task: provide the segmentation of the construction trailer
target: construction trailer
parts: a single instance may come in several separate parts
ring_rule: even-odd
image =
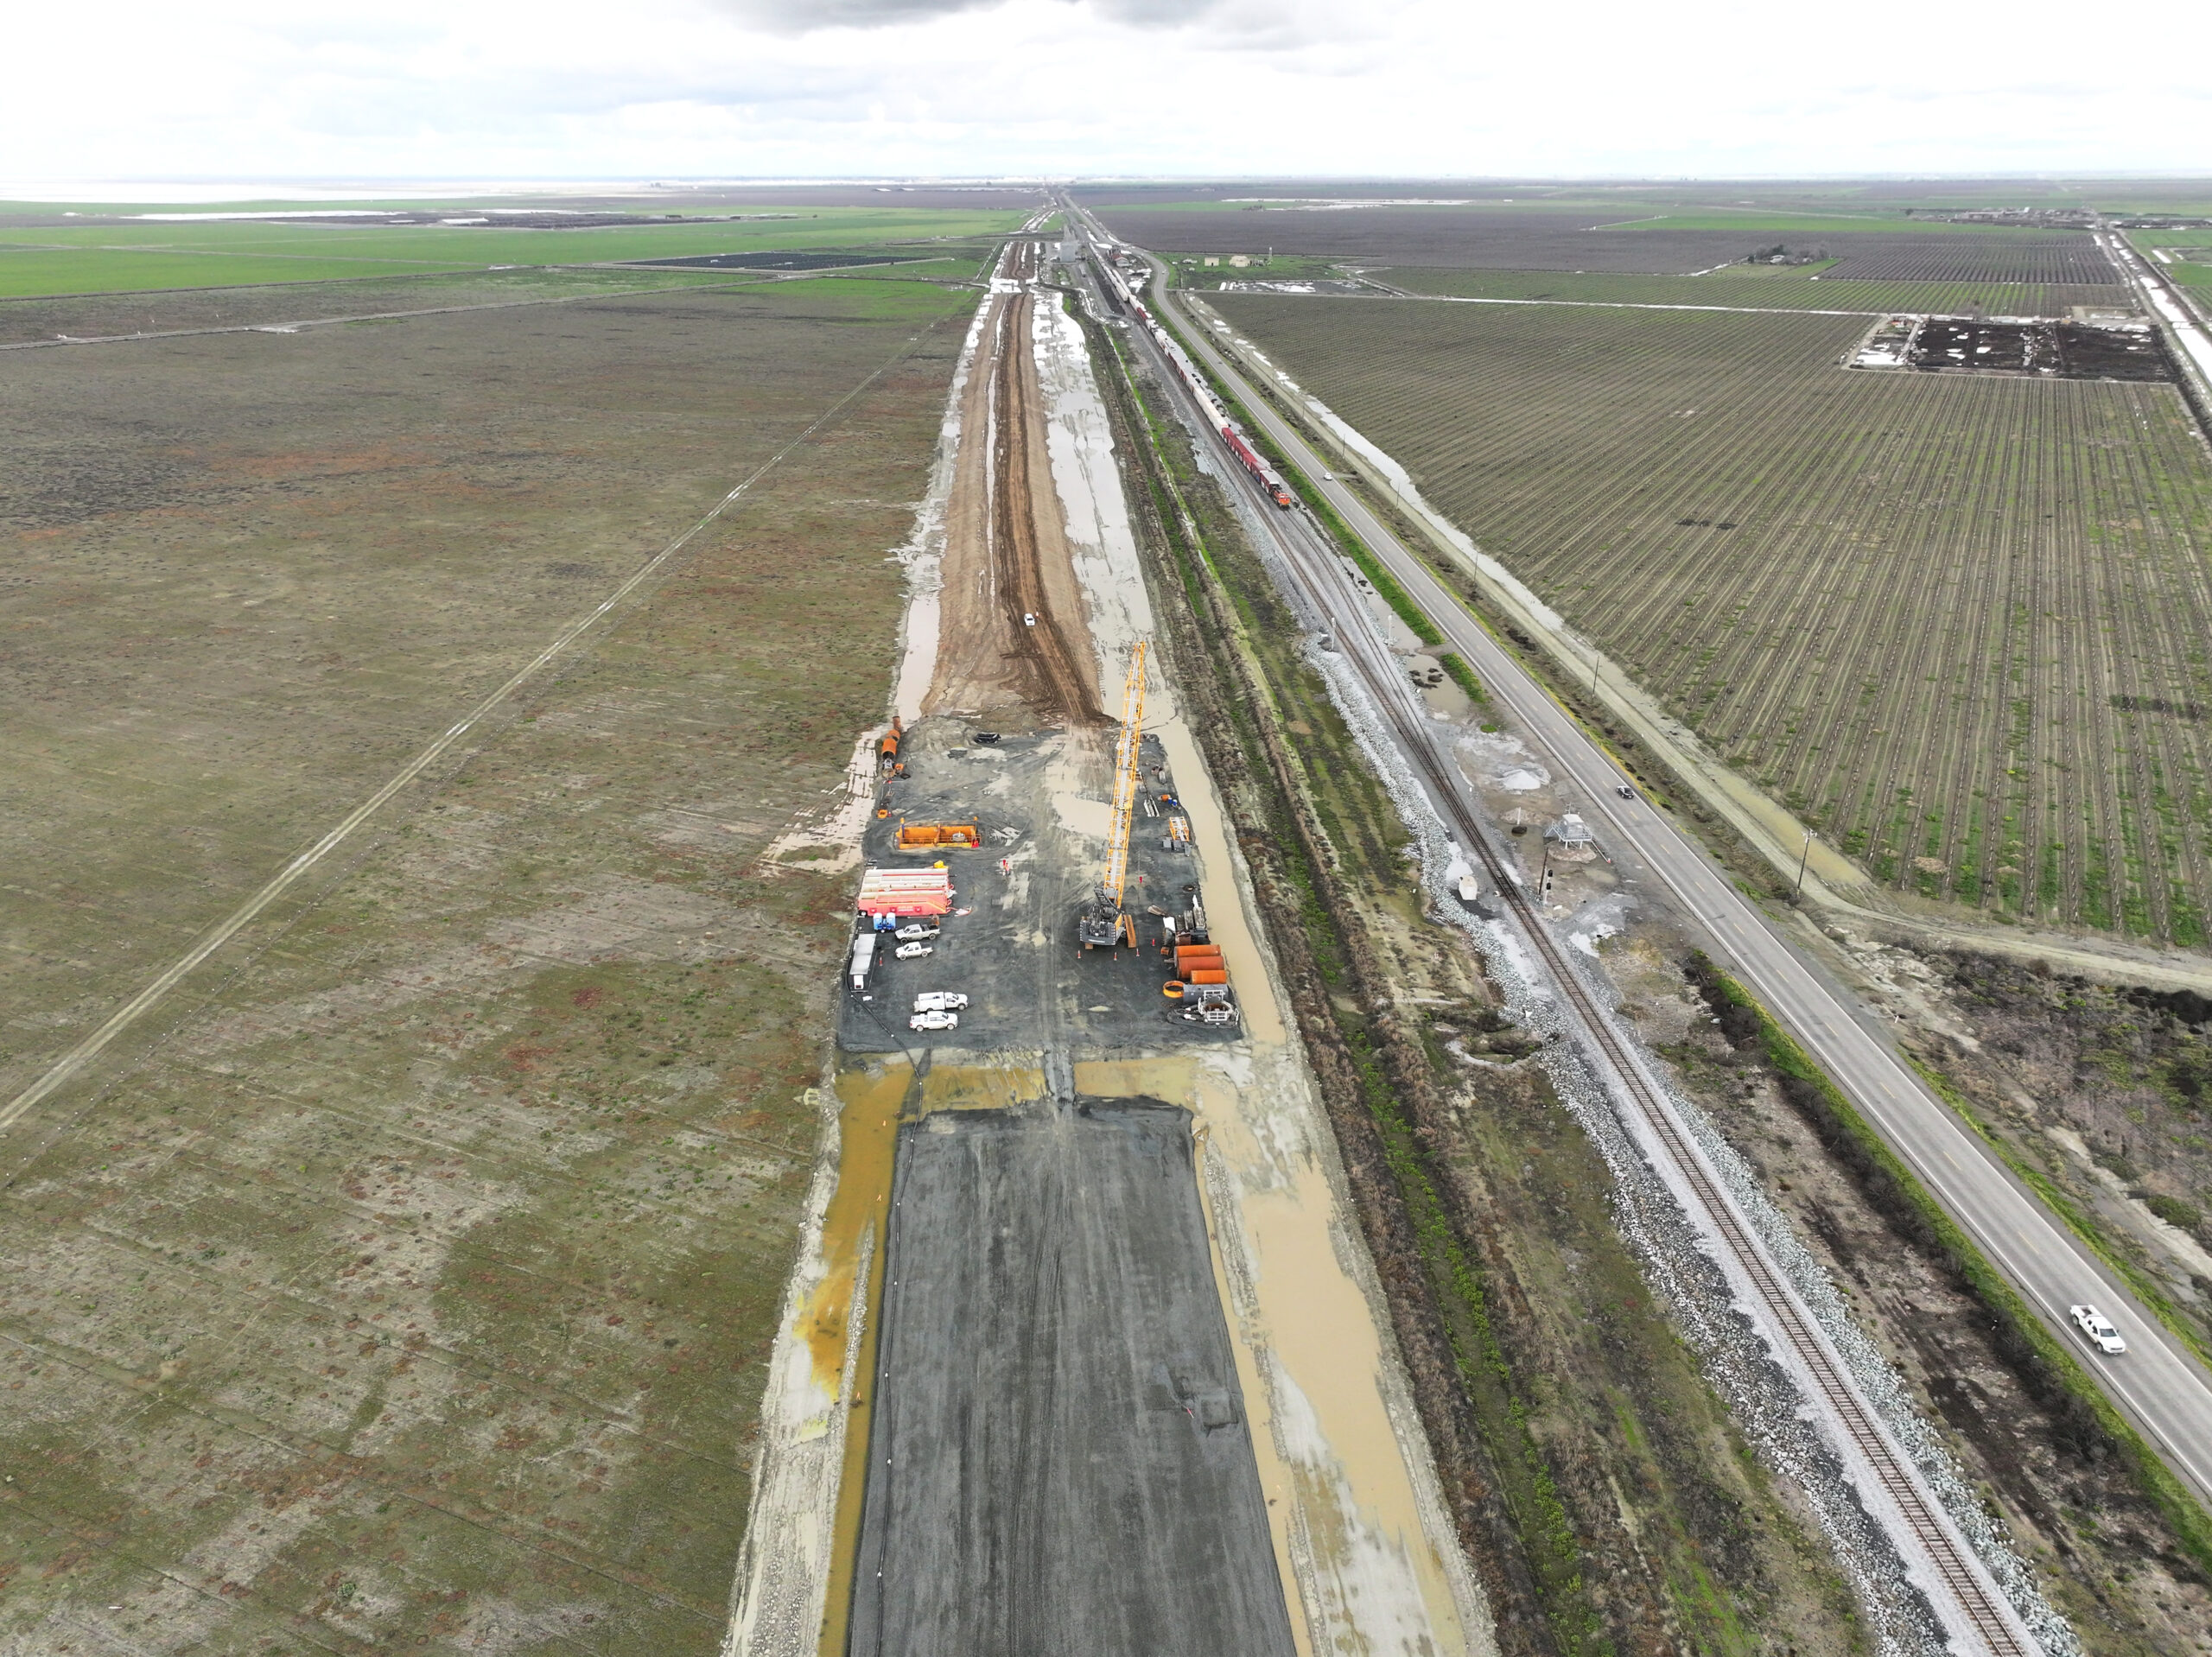
[[[849,966],[851,987],[856,991],[864,988],[874,963],[878,936],[872,930],[863,930],[854,939]]]
[[[879,919],[887,916],[939,917],[949,913],[954,894],[950,871],[941,867],[920,869],[870,868],[864,873],[856,906],[859,912]]]

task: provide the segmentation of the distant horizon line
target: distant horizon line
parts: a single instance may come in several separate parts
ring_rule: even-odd
[[[224,175],[0,181],[0,201],[26,203],[347,199],[408,193],[453,197],[504,194],[634,194],[642,196],[733,188],[770,189],[842,186],[894,192],[912,188],[991,189],[1222,183],[1357,183],[1414,182],[1529,187],[1666,187],[1806,184],[2023,183],[2212,182],[2212,169],[2097,169],[1841,171],[1758,174],[1636,174],[1617,171],[1547,175],[1359,172],[1051,173],[677,175],[581,176],[574,175]]]

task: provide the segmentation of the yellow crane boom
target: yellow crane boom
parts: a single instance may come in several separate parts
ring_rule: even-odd
[[[1139,782],[1139,759],[1144,702],[1147,641],[1140,640],[1136,644],[1125,687],[1121,732],[1116,752],[1116,766],[1107,863],[1101,888],[1109,893],[1116,910],[1121,906],[1126,878],[1135,799]]]
[[[1085,948],[1116,947],[1125,936],[1135,945],[1135,924],[1122,911],[1122,900],[1128,870],[1129,843],[1138,781],[1144,697],[1147,641],[1138,641],[1125,685],[1106,864],[1093,900],[1085,905],[1077,923],[1078,939]]]

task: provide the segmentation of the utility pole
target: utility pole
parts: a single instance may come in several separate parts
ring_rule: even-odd
[[[1801,862],[1793,894],[1793,904],[1802,900],[1802,894],[1813,835],[1812,831],[1807,830],[1805,835],[1803,847],[1801,852]]]

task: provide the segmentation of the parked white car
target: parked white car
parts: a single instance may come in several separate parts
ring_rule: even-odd
[[[2107,1355],[2117,1355],[2126,1352],[2126,1343],[2114,1325],[2093,1305],[2077,1305],[2069,1308],[2069,1315],[2074,1322],[2101,1352]]]
[[[938,935],[940,929],[923,923],[910,923],[897,929],[894,936],[900,941],[923,940],[932,938]]]
[[[910,1019],[910,1029],[918,1032],[932,1032],[950,1031],[957,1028],[958,1019],[957,1013],[948,1011],[919,1011]]]
[[[970,999],[964,994],[954,992],[927,992],[918,995],[914,999],[913,1010],[917,1013],[957,1011],[967,1009]]]
[[[912,960],[928,956],[933,953],[933,945],[918,941],[899,945],[894,952],[895,957],[901,960]]]

